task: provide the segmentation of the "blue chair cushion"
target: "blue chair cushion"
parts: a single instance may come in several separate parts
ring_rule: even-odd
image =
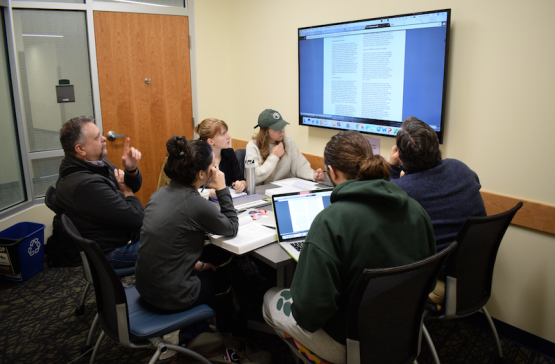
[[[135,274],[135,266],[127,268],[114,269],[119,279],[120,278],[127,277]]]
[[[137,338],[142,339],[147,339],[153,337],[159,337],[198,322],[212,318],[215,314],[213,310],[208,306],[204,304],[182,312],[170,313],[166,313],[161,310],[155,308],[144,301],[140,296],[135,287],[125,288],[127,298],[130,330],[130,333]]]

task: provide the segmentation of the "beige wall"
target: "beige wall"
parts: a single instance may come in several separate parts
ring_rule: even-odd
[[[44,231],[45,241],[52,235],[52,224],[54,213],[50,210],[44,205],[40,205],[34,206],[10,217],[0,221],[0,231],[4,230],[17,223],[25,221],[32,222],[40,223],[46,226]]]
[[[555,121],[552,116],[555,48],[552,44],[555,24],[549,17],[555,12],[555,3],[551,0],[519,1],[433,0],[383,2],[363,0],[330,1],[326,0],[284,0],[276,2],[253,0],[204,0],[195,2],[199,117],[219,117],[229,123],[231,136],[241,139],[250,139],[259,113],[266,108],[274,108],[294,125],[298,111],[297,28],[315,25],[444,8],[452,8],[451,45],[449,69],[444,157],[461,159],[479,174],[484,190],[555,205],[555,190],[552,186],[555,174],[550,162],[555,131]],[[488,305],[491,314],[498,319],[555,343],[555,313],[548,308],[555,307],[555,272],[551,261],[555,254],[555,236],[511,226],[501,247],[495,273],[493,297]],[[301,151],[320,155],[334,131],[291,125],[285,130],[298,144]],[[387,158],[394,139],[381,137],[381,154]]]

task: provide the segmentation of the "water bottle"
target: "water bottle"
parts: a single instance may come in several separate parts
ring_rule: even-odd
[[[246,160],[245,163],[245,171],[247,186],[247,195],[251,195],[255,194],[256,180],[256,174],[255,161],[253,160]]]

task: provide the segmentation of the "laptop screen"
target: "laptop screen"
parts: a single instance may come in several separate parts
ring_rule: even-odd
[[[300,238],[306,236],[314,219],[323,209],[331,204],[330,198],[333,188],[326,188],[326,189],[296,192],[272,196],[272,200],[276,222],[276,226],[279,238],[279,241],[283,241]]]

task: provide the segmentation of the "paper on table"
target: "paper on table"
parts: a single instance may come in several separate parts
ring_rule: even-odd
[[[246,195],[246,192],[237,193],[233,188],[229,188],[231,195],[232,198],[235,198],[241,196]]]
[[[248,213],[244,215],[239,217],[238,219],[239,221],[239,226],[242,226],[253,222],[254,221],[251,216]]]
[[[380,153],[380,146],[381,140],[377,138],[367,137],[366,138],[369,142],[371,144],[373,155],[379,155]]]
[[[303,179],[297,178],[286,178],[288,179],[284,179],[276,181],[270,182],[273,184],[284,187],[293,187],[298,189],[299,190],[309,190],[314,189],[317,183],[317,182],[308,181]]]

